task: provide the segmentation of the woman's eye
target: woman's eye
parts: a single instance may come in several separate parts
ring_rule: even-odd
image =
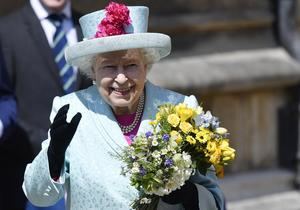
[[[134,63],[126,65],[127,70],[128,69],[132,69],[137,67],[138,65]]]
[[[102,67],[104,68],[102,69],[111,70],[116,68],[116,66],[112,65],[107,65]]]

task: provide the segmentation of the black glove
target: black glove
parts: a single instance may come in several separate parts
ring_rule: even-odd
[[[60,176],[60,172],[64,162],[65,152],[71,141],[76,131],[78,125],[81,119],[81,113],[78,112],[72,119],[70,123],[66,123],[67,113],[69,109],[69,103],[60,108],[53,121],[50,127],[50,136],[51,138],[47,153],[48,157],[49,166],[50,174],[52,178],[56,178]]]
[[[180,203],[184,206],[185,210],[199,210],[199,208],[198,193],[197,188],[192,182],[188,181],[181,187],[181,188],[174,191],[169,194],[162,197],[162,199],[165,203],[172,204],[176,204]]]

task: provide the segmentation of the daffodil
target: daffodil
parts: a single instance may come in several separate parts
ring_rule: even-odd
[[[207,149],[209,153],[213,153],[216,149],[217,147],[217,143],[214,141],[209,141],[207,144],[206,150]]]
[[[190,123],[186,122],[181,122],[179,126],[180,129],[186,134],[187,134],[192,131],[193,127]]]
[[[168,123],[172,125],[173,127],[177,127],[180,121],[180,119],[177,114],[170,114],[167,119]]]
[[[184,122],[191,118],[195,117],[197,115],[197,111],[198,110],[194,109],[187,107],[188,106],[184,104],[180,104],[175,107],[176,112],[180,118],[181,122]],[[200,111],[199,109],[198,111]]]
[[[209,161],[214,165],[216,165],[220,163],[221,157],[221,151],[218,147],[212,155],[211,153],[210,159]]]

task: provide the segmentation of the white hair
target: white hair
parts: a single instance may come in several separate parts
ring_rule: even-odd
[[[160,60],[160,56],[158,51],[154,48],[139,48],[139,49],[142,54],[144,60],[147,65],[147,73],[150,71],[154,63],[158,62]],[[91,56],[86,59],[84,64],[80,65],[83,66],[88,66],[88,68],[81,68],[79,67],[81,73],[92,79],[92,74],[93,69],[92,69],[96,62],[98,56],[102,54],[96,54]]]

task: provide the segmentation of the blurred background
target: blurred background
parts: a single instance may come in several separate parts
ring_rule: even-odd
[[[203,107],[207,110],[211,110],[215,116],[218,116],[223,126],[229,129],[230,133],[231,144],[236,150],[236,159],[231,165],[225,168],[225,177],[220,182],[228,201],[228,210],[249,209],[271,209],[300,210],[300,195],[298,191],[300,180],[299,100],[300,68],[299,61],[300,50],[298,42],[298,29],[300,17],[297,12],[300,8],[297,0],[171,0],[157,1],[127,0],[126,5],[147,5],[150,9],[149,31],[166,33],[172,37],[172,55],[155,65],[149,75],[149,79],[155,83],[170,89],[184,93],[196,95]],[[108,1],[82,0],[73,0],[71,5],[82,14],[104,8]],[[0,16],[5,15],[24,5],[24,0],[1,0]]]

